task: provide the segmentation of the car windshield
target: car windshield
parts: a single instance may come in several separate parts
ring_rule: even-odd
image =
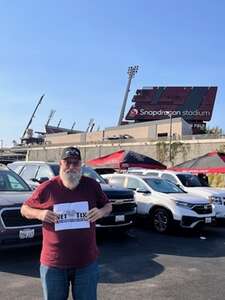
[[[183,185],[187,187],[199,187],[203,186],[197,176],[190,174],[178,174],[177,176]]]
[[[169,194],[167,193],[183,193],[185,192],[173,183],[169,181],[157,178],[144,178],[144,181],[154,190],[158,192]]]
[[[29,191],[31,190],[27,184],[22,180],[20,176],[13,172],[8,170],[0,170],[0,191],[15,192],[20,192]]]
[[[86,166],[82,166],[82,173],[83,175],[91,178],[96,180],[99,183],[105,184],[106,183],[104,179],[95,171],[91,168]]]

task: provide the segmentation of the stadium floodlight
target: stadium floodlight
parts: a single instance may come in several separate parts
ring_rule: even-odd
[[[124,115],[126,105],[128,97],[128,94],[130,90],[131,81],[132,79],[138,71],[139,67],[138,65],[133,65],[135,66],[129,66],[128,69],[127,73],[128,75],[128,81],[126,89],[122,106],[119,118],[118,125],[118,126],[122,124],[122,122]]]

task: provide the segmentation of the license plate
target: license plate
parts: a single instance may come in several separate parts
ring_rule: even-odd
[[[26,239],[33,238],[34,236],[34,229],[22,229],[24,230],[20,230],[19,233],[19,238],[22,239]]]
[[[206,219],[205,217],[205,223],[211,223],[212,221],[211,217],[207,217]]]
[[[115,220],[116,222],[120,222],[125,221],[125,216],[123,215],[117,215],[116,217],[115,215]]]

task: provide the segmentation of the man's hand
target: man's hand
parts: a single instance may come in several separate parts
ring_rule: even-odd
[[[38,209],[27,206],[29,205],[23,204],[21,208],[21,215],[29,219],[37,219],[43,222],[52,223],[57,223],[59,218],[57,214],[50,210],[46,209],[42,210],[43,209]]]
[[[96,208],[96,207],[90,210],[87,214],[87,220],[91,222],[94,222],[99,219],[105,216],[109,215],[112,210],[112,205],[111,203],[107,203],[105,206],[100,209]]]
[[[50,210],[40,210],[38,218],[40,220],[43,222],[52,223],[57,223],[58,221],[58,215],[52,211]]]
[[[94,222],[99,219],[103,217],[104,215],[104,211],[101,209],[99,209],[95,207],[96,208],[91,209],[87,214],[87,220],[91,222]]]

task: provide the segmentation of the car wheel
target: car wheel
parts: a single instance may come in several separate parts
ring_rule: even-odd
[[[169,211],[163,208],[157,208],[152,214],[152,223],[153,227],[157,232],[164,233],[168,232],[171,228],[172,222],[172,217]]]

